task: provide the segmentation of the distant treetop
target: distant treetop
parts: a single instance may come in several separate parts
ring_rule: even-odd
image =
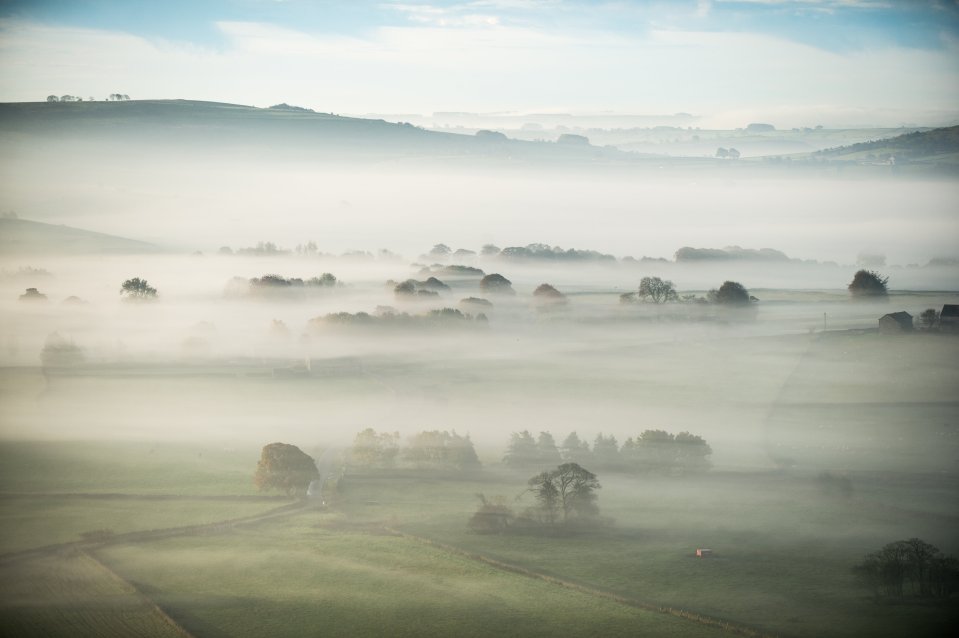
[[[312,109],[296,106],[290,105],[286,103],[281,103],[267,107],[271,110],[282,110],[287,111],[302,112],[312,113],[316,112]]]

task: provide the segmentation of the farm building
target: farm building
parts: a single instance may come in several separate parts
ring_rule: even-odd
[[[711,557],[713,553],[713,549],[701,548],[696,549],[696,556],[702,558]]]
[[[904,311],[897,312],[884,315],[879,319],[879,332],[882,334],[898,334],[913,330],[913,316]]]
[[[941,331],[948,332],[959,332],[959,304],[944,304],[939,316],[939,327]]]

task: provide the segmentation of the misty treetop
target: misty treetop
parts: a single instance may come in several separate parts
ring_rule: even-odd
[[[867,554],[861,563],[854,567],[853,571],[862,582],[871,588],[877,600],[884,597],[902,599],[909,594],[914,597],[947,599],[959,589],[959,561],[956,557],[943,555],[938,548],[918,538],[890,542],[879,550]],[[910,586],[907,592],[906,584]]]
[[[441,293],[445,293],[451,291],[450,287],[442,281],[433,276],[429,276],[426,280],[420,281],[409,279],[399,283],[392,280],[387,281],[386,286],[392,286],[393,292],[398,300],[408,301],[418,299],[426,299],[439,297]]]
[[[425,430],[411,436],[404,447],[399,446],[400,437],[398,433],[382,432],[378,433],[371,428],[367,428],[356,435],[351,452],[351,458],[354,466],[372,469],[395,468],[398,458],[408,465],[419,469],[442,470],[464,470],[479,469],[481,465],[469,435],[462,436],[453,431]]]
[[[718,290],[710,290],[707,295],[707,299],[712,302],[719,304],[733,306],[744,306],[749,305],[751,301],[755,301],[755,298],[751,297],[748,291],[743,285],[738,282],[726,280]]]
[[[851,295],[855,298],[884,298],[888,296],[888,290],[887,285],[890,278],[871,270],[861,269],[855,273],[853,280],[849,283],[848,288]]]
[[[515,291],[513,290],[511,281],[499,273],[493,273],[483,277],[480,282],[480,289],[483,293],[495,295],[514,295]]]
[[[158,294],[157,289],[149,285],[147,280],[135,277],[122,282],[120,293],[127,301],[150,301],[156,299]]]
[[[381,307],[377,315],[364,312],[351,313],[347,312],[337,312],[310,319],[306,327],[313,331],[321,331],[327,328],[344,327],[366,328],[373,327],[395,329],[482,327],[488,326],[488,317],[483,313],[474,315],[449,307],[432,309],[422,314],[414,315],[397,311],[390,307]]]
[[[599,516],[596,492],[601,486],[596,475],[574,462],[568,462],[560,465],[552,470],[544,471],[528,479],[528,491],[535,497],[536,505],[527,511],[527,515],[536,520],[547,525],[568,525],[573,522],[592,522]]]
[[[254,483],[260,491],[277,490],[284,492],[288,497],[305,495],[307,489],[312,481],[320,477],[313,458],[308,455],[294,445],[277,442],[263,446],[254,477]]]

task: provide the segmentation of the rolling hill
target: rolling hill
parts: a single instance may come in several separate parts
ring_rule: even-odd
[[[891,138],[854,144],[821,150],[813,155],[830,159],[869,161],[891,161],[897,163],[930,163],[959,165],[959,126],[954,126],[926,131],[908,133]]]
[[[193,153],[251,154],[257,156],[336,160],[418,158],[487,158],[537,161],[588,162],[631,159],[631,155],[617,150],[578,144],[513,140],[500,135],[467,135],[423,130],[410,124],[339,116],[286,106],[263,108],[221,103],[184,100],[144,100],[119,102],[19,103],[0,104],[0,138],[26,149],[35,142],[96,144],[99,151],[114,148],[187,151]]]
[[[161,248],[149,243],[61,225],[55,225],[21,219],[4,217],[0,219],[0,255],[35,254],[75,255],[82,254],[137,254],[161,252]]]

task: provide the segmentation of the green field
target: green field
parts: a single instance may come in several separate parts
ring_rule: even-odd
[[[333,635],[679,635],[872,636],[940,636],[959,620],[954,600],[876,601],[851,571],[864,555],[894,540],[920,537],[952,555],[959,554],[955,355],[959,341],[929,334],[890,339],[862,332],[744,338],[733,332],[695,344],[633,341],[604,357],[601,336],[587,346],[558,344],[539,362],[478,357],[459,360],[450,352],[401,366],[402,356],[371,358],[362,378],[305,378],[294,382],[220,377],[188,396],[193,379],[63,378],[41,389],[61,434],[71,427],[69,407],[87,390],[130,389],[111,394],[131,403],[164,383],[212,415],[228,392],[247,388],[274,418],[252,414],[239,425],[297,423],[295,430],[265,431],[260,445],[283,437],[318,458],[328,446],[343,446],[343,413],[360,423],[382,424],[399,414],[425,429],[471,420],[485,466],[478,472],[349,469],[326,508],[275,510],[287,501],[258,496],[251,482],[260,446],[242,442],[159,442],[155,440],[0,441],[0,618],[8,635],[164,635],[180,626],[194,636]],[[499,463],[507,440],[502,428],[550,429],[560,440],[578,418],[583,423],[616,423],[617,434],[658,427],[702,433],[716,450],[708,474],[664,475],[598,471],[601,525],[567,533],[522,530],[500,535],[477,535],[466,529],[480,494],[504,497],[518,514],[531,504],[525,481],[544,467],[509,471]],[[16,413],[39,419],[32,396],[8,391],[30,381],[27,372],[7,371],[2,380]],[[360,422],[357,415],[386,394],[395,400]],[[232,406],[224,424],[253,403]],[[709,560],[694,557],[701,546],[716,552]],[[821,472],[842,478],[844,487],[822,479]],[[298,395],[308,402],[290,409]],[[493,421],[508,412],[512,421]]]
[[[644,610],[508,572],[406,539],[377,532],[340,531],[328,515],[312,514],[244,529],[221,538],[172,540],[140,546],[116,546],[100,552],[104,560],[124,576],[149,583],[153,597],[195,635],[230,636],[298,636],[314,634],[342,636],[453,636],[522,635],[526,636],[599,635],[716,636],[719,631],[664,614]]]

